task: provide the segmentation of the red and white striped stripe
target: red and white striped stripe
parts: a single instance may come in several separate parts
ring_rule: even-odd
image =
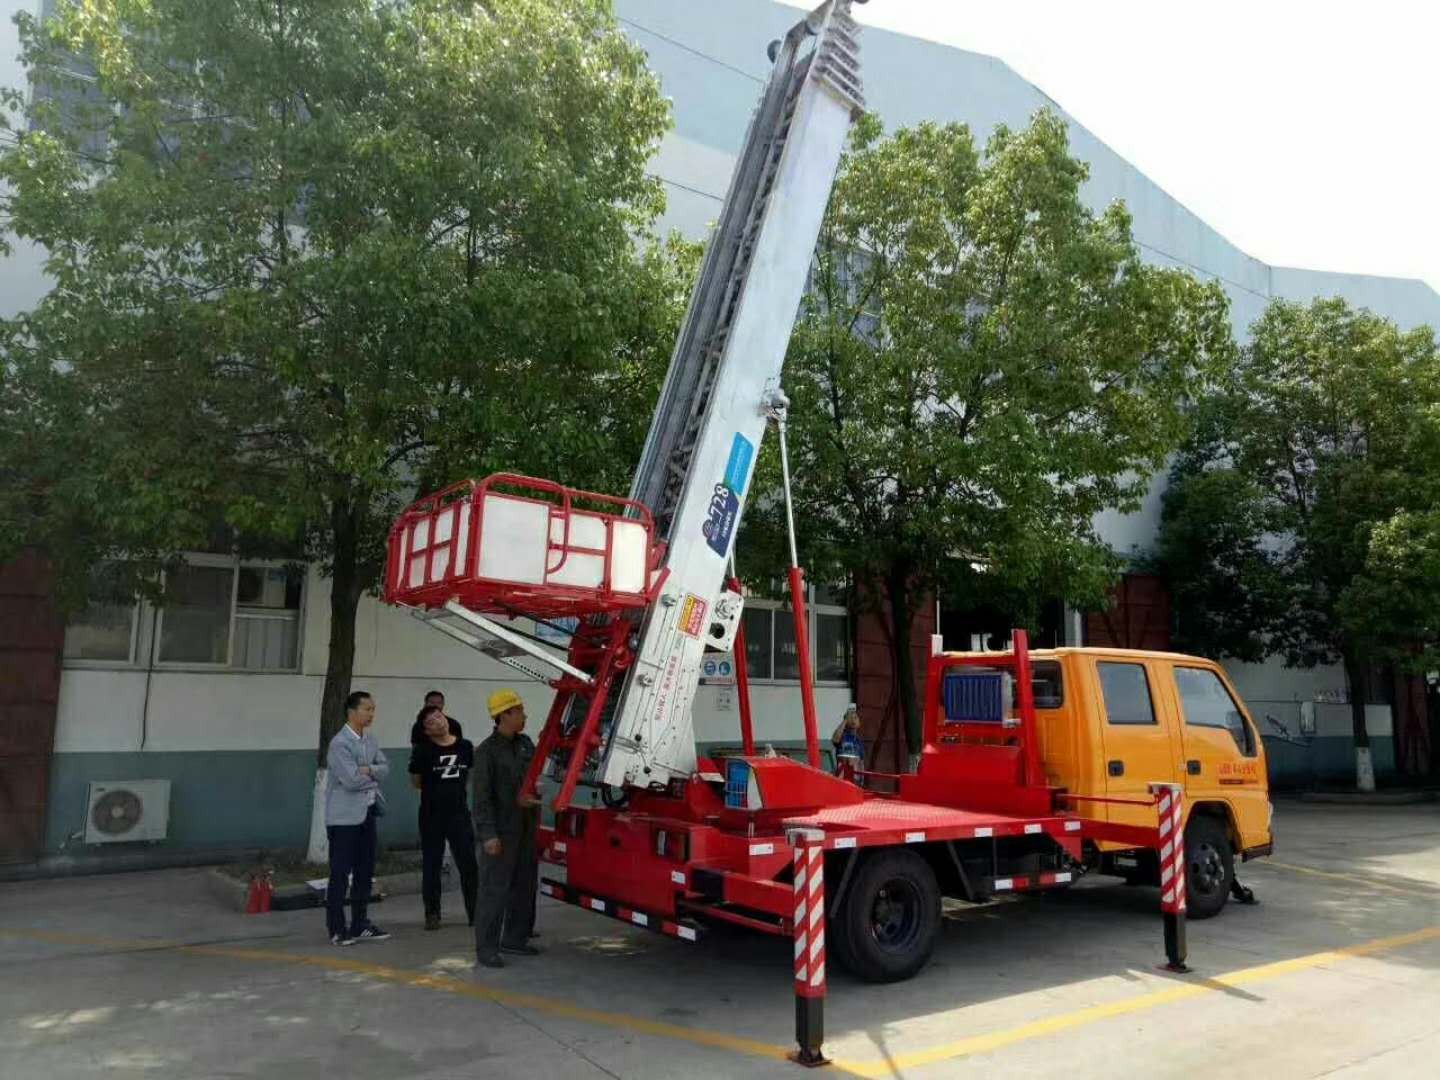
[[[1085,821],[1073,817],[1057,816],[1040,821],[1006,818],[987,825],[976,825],[968,821],[927,825],[922,829],[901,826],[891,827],[848,825],[856,831],[840,835],[828,833],[822,842],[826,849],[835,850],[889,846],[893,845],[975,839],[996,839],[1014,836],[1031,836],[1047,834],[1059,840],[1071,841],[1085,830]],[[781,853],[782,845],[750,840],[747,849],[752,857]]]
[[[1154,785],[1158,823],[1158,849],[1160,872],[1161,906],[1163,911],[1170,914],[1183,914],[1186,910],[1187,893],[1185,872],[1183,788],[1178,784]]]
[[[700,935],[695,928],[675,921],[634,909],[616,902],[577,891],[552,881],[542,881],[539,891],[543,895],[637,926],[692,942],[697,941]]]
[[[1074,876],[1072,871],[1048,871],[1035,874],[992,879],[990,887],[992,892],[1018,891],[1048,888],[1072,883]]]
[[[807,842],[802,839],[794,849],[793,920],[795,994],[807,997],[818,997],[825,995],[825,908],[823,874],[824,846],[819,842]]]

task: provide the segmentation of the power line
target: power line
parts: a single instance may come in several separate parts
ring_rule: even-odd
[[[656,173],[646,173],[651,177],[659,180],[666,185],[698,195],[717,202],[723,202],[723,196],[719,195],[690,186]]]
[[[740,74],[758,83],[764,80],[729,63],[632,20],[617,16],[617,21],[623,23],[715,65]],[[1268,301],[1271,296],[1202,266],[1152,244],[1136,239],[1134,243],[1141,247],[1237,289]],[[723,201],[723,197],[695,188],[656,174],[650,174],[670,186],[717,201]],[[1249,258],[1244,252],[1236,248],[1237,253]],[[1132,169],[1136,167],[1127,161],[1126,165]],[[1062,108],[1052,100],[1056,108]]]
[[[1263,293],[1223,275],[1207,269],[1191,261],[1142,240],[1135,239],[1134,244],[1184,266],[1198,273],[1230,285],[1237,289],[1267,301],[1272,298],[1269,294]],[[723,197],[674,180],[657,173],[647,173],[652,177],[671,187],[701,196],[716,202],[723,202]]]
[[[617,21],[625,24],[652,36],[682,50],[742,76],[762,85],[766,80],[761,77],[704,52],[634,21],[617,16]]]
[[[1135,239],[1134,243],[1139,247],[1147,249],[1184,266],[1198,273],[1203,274],[1267,301],[1273,297],[1269,294],[1263,293],[1223,275],[1205,268],[1184,258],[1141,240]],[[1262,263],[1267,269],[1270,265]],[[1244,255],[1237,247],[1237,252]]]

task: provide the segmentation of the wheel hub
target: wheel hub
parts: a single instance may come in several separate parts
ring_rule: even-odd
[[[918,932],[920,921],[920,894],[913,884],[902,879],[895,879],[885,883],[876,893],[871,910],[870,928],[878,944],[887,949],[900,949],[908,946]]]
[[[1223,860],[1218,850],[1210,842],[1201,842],[1193,847],[1189,860],[1189,872],[1190,880],[1196,890],[1207,894],[1215,892],[1223,883],[1225,877]]]

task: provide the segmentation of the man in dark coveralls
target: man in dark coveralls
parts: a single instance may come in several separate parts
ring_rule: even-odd
[[[522,781],[535,752],[534,742],[522,732],[527,718],[522,700],[512,689],[492,693],[487,704],[495,725],[493,733],[476,748],[474,763],[475,800],[474,811],[477,841],[480,847],[481,889],[475,924],[477,962],[486,967],[505,967],[501,952],[519,955],[537,955],[540,950],[526,941],[534,922],[539,864],[535,845],[540,799],[521,793]]]

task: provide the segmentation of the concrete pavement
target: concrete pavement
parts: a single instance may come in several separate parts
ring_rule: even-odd
[[[388,900],[372,914],[396,936],[388,942],[335,949],[326,944],[318,911],[243,917],[219,909],[204,891],[200,870],[0,885],[0,1075],[9,1080],[96,1076],[430,1078],[527,1077],[795,1077],[800,1070],[782,1060],[792,1037],[789,942],[722,929],[695,946],[543,901],[544,957],[516,960],[504,971],[475,973],[457,896],[447,895],[451,925],[426,934],[417,897]],[[1431,1076],[1440,1050],[1440,806],[1334,807],[1291,803],[1277,811],[1277,856],[1242,868],[1262,902],[1189,927],[1192,977],[1165,974],[1155,891],[1097,880],[1060,894],[951,910],[936,961],[910,983],[873,987],[832,972],[826,1020],[833,1072],[867,1076],[1206,1076],[1238,1070],[1285,1078]]]

